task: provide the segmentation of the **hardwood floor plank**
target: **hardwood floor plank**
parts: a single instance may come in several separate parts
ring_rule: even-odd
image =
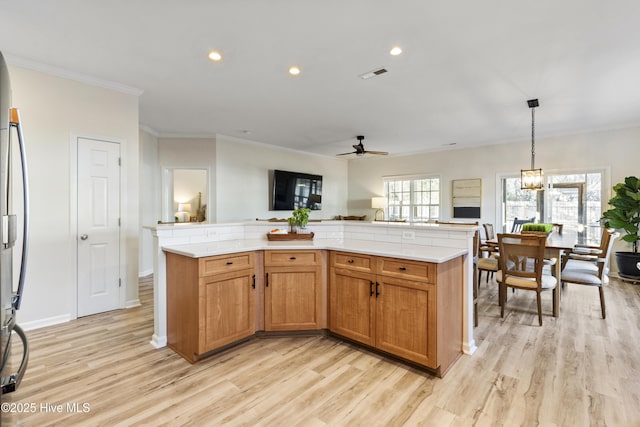
[[[586,286],[567,285],[563,292],[560,318],[550,316],[551,295],[543,294],[543,327],[538,327],[535,300],[527,291],[509,295],[504,319],[500,318],[495,280],[482,284],[479,295],[479,325],[474,331],[479,348],[473,356],[462,355],[443,380],[333,338],[317,336],[254,339],[191,365],[169,349],[153,349],[148,343],[153,330],[152,281],[147,277],[140,282],[140,307],[90,316],[59,325],[27,332],[31,353],[28,371],[18,391],[3,396],[3,403],[37,403],[35,413],[2,412],[2,426],[129,426],[133,425],[318,426],[537,426],[640,426],[640,356],[636,348],[640,338],[640,287],[614,280],[605,288],[607,319],[601,317],[598,293]],[[19,362],[21,348],[15,345],[9,362],[14,369]],[[69,410],[81,408],[88,403],[89,413],[75,413]],[[61,413],[45,409],[63,405]]]

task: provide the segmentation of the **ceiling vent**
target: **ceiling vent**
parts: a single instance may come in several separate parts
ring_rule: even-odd
[[[385,73],[389,70],[383,67],[379,67],[381,68],[378,68],[360,75],[359,76],[360,78],[365,80]]]

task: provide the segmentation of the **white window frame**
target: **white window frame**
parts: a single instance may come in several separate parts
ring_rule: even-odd
[[[442,179],[440,175],[407,175],[403,176],[391,176],[383,177],[383,190],[387,203],[385,209],[385,218],[392,220],[405,220],[409,222],[421,222],[438,219],[440,215],[442,207]],[[390,213],[390,207],[395,205],[392,201],[388,188],[389,182],[398,182],[401,181],[409,181],[409,204],[404,204],[400,206],[408,206],[409,210],[409,217],[402,217],[402,208],[400,211],[400,217],[396,218],[391,218]],[[416,191],[415,185],[416,181],[424,180],[425,179],[433,180],[438,179],[438,200],[437,204],[430,203],[426,204],[414,204],[414,195]],[[433,207],[437,207],[438,215],[427,218],[416,218],[416,208],[419,206],[429,206],[430,215]],[[429,193],[434,192],[434,190],[430,190]]]
[[[549,189],[549,177],[559,175],[586,174],[600,173],[601,177],[601,199],[603,211],[607,209],[607,203],[611,196],[611,168],[607,166],[593,167],[558,169],[545,170],[545,180],[544,185],[545,189]],[[515,178],[520,175],[513,173],[496,174],[496,217],[497,221],[496,225],[500,225],[496,229],[500,230],[506,225],[506,218],[504,218],[504,206],[502,198],[503,195],[502,180],[506,178]],[[550,219],[548,210],[545,214],[545,218],[541,218],[540,221],[544,222]],[[545,190],[545,198],[550,197],[550,193]],[[548,200],[545,200],[545,204],[549,205]],[[504,230],[505,233],[510,230]]]

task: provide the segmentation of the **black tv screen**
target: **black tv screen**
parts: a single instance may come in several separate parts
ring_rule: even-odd
[[[308,208],[312,210],[321,210],[322,184],[322,176],[302,173],[278,170],[274,170],[273,177],[272,210],[292,210],[300,208]]]

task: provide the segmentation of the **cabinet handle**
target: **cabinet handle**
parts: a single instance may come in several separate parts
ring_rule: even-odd
[[[373,288],[374,282],[372,281],[370,281],[370,297],[374,295],[374,291]]]
[[[296,260],[296,257],[292,256],[291,258],[290,256],[290,260]]]
[[[226,265],[231,265],[234,263],[232,261],[228,261],[227,263],[226,261]]]
[[[354,262],[354,260],[353,259],[349,259],[347,262],[351,264],[355,263]]]
[[[252,277],[252,288],[255,289],[256,287],[256,278],[255,273]]]
[[[266,273],[265,287],[268,287],[269,285],[269,281],[268,276],[269,278],[269,273]]]
[[[399,267],[399,270],[404,271],[406,271],[406,267]]]
[[[380,294],[379,289],[380,284],[379,286],[379,282],[376,281],[376,290],[375,295],[376,293],[376,297],[377,299]]]

